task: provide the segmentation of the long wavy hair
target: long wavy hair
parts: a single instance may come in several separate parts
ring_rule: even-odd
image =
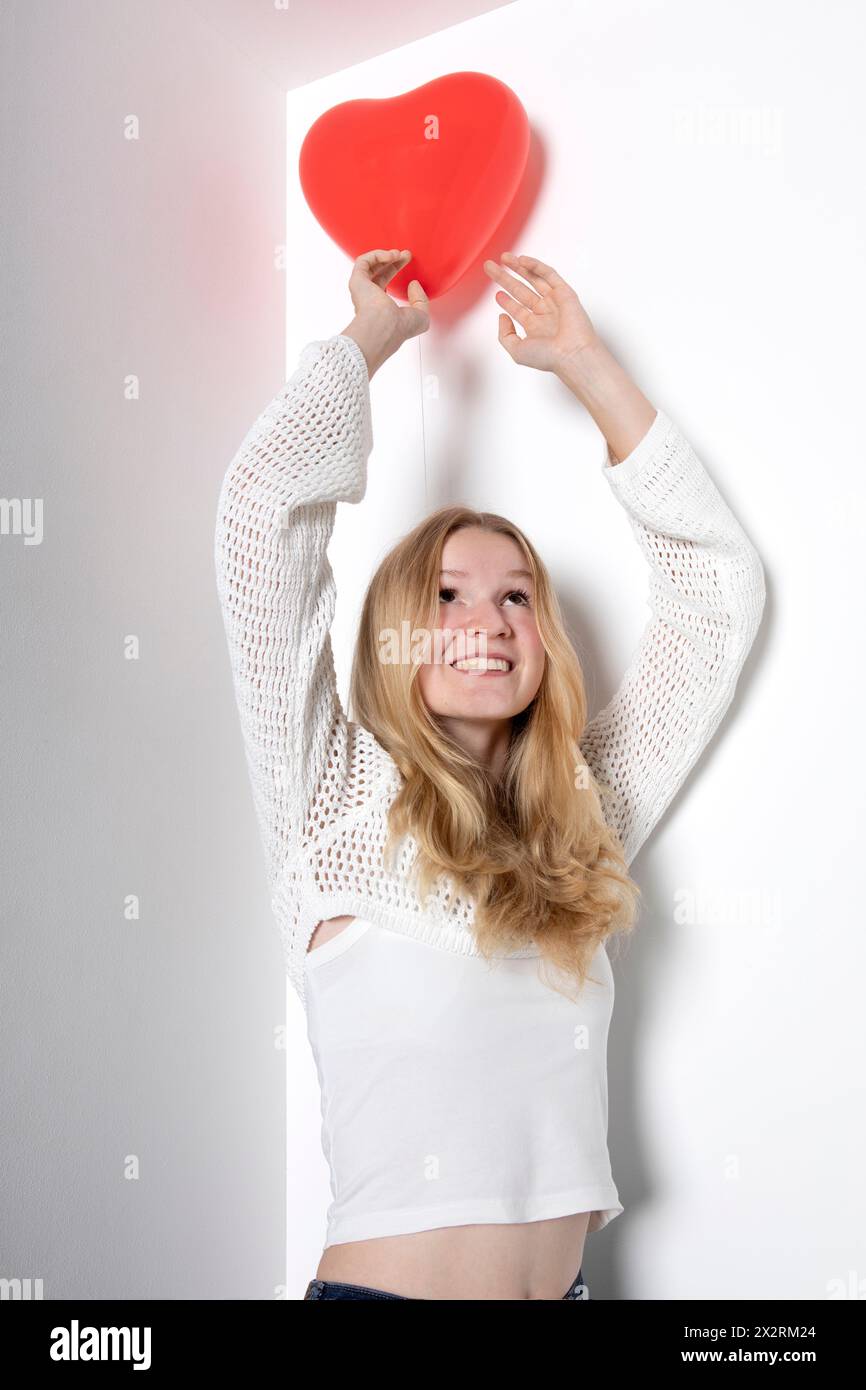
[[[370,731],[393,758],[403,783],[388,811],[387,863],[404,835],[410,834],[418,846],[413,872],[422,899],[444,874],[474,906],[474,935],[479,952],[488,959],[534,943],[547,984],[573,998],[575,990],[560,987],[575,980],[580,991],[599,944],[612,934],[629,932],[634,925],[640,891],[628,874],[621,841],[604,819],[599,788],[579,748],[588,713],[583,676],[548,572],[532,544],[517,526],[501,515],[448,505],[430,514],[390,550],[375,572],[365,595],[351,674],[350,715]],[[511,537],[522,550],[532,575],[536,624],[546,654],[541,685],[529,707],[513,718],[506,765],[498,781],[455,742],[423,700],[418,682],[419,661],[383,661],[380,649],[384,634],[438,630],[441,555],[448,536],[469,526]]]

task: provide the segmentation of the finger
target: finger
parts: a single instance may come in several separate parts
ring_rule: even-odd
[[[500,343],[506,348],[513,360],[518,361],[517,355],[521,341],[508,314],[502,313],[499,316],[498,335]]]
[[[411,252],[407,250],[397,253],[396,258],[392,258],[381,267],[374,276],[377,283],[382,287],[388,284],[399,271],[403,269],[411,258]]]
[[[550,292],[550,286],[538,275],[527,266],[520,263],[521,258],[509,252],[502,252],[501,256],[502,260],[513,264],[513,268],[519,272],[533,287],[541,297]]]
[[[542,282],[551,287],[562,286],[567,284],[552,267],[537,259],[529,256],[521,255],[517,257],[519,273],[524,273],[524,267],[540,278]]]
[[[418,281],[412,279],[407,289],[409,303],[401,311],[408,326],[408,332],[410,336],[415,336],[429,328],[430,319],[429,308],[429,299]]]
[[[513,275],[500,268],[493,259],[484,262],[484,270],[505,289],[509,291],[513,298],[531,310],[538,302],[539,296],[533,289],[524,284]]]
[[[420,283],[416,278],[409,282],[407,289],[407,296],[410,304],[414,306],[425,307],[429,305],[429,300],[427,295]]]
[[[371,265],[377,262],[381,262],[389,260],[399,255],[400,250],[387,250],[377,249],[363,254],[357,257],[355,261],[355,265]]]
[[[512,298],[507,292],[501,290],[496,292],[495,298],[501,309],[507,309],[508,313],[520,323],[525,329],[533,318],[533,310],[525,307],[520,303]]]
[[[367,278],[371,278],[382,271],[382,269],[402,255],[409,254],[396,249],[392,250],[377,249],[361,255],[354,261],[353,274],[357,272]]]

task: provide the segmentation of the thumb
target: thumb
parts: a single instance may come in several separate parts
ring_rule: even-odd
[[[429,300],[418,279],[412,279],[409,283],[407,289],[407,296],[410,306],[422,308],[426,310],[429,305]]]
[[[414,336],[426,330],[429,325],[429,301],[428,297],[417,279],[412,279],[407,288],[408,304],[401,311],[410,326],[410,334]]]
[[[505,347],[512,359],[519,364],[521,363],[521,351],[522,341],[517,333],[512,320],[507,313],[499,313],[498,334],[500,343]]]

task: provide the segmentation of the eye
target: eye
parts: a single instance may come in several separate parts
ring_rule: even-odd
[[[529,593],[524,589],[519,588],[508,591],[504,596],[504,600],[513,600],[517,602],[518,606],[529,606]],[[439,601],[442,603],[448,603],[453,602],[456,597],[456,589],[452,587],[444,587],[439,589]]]

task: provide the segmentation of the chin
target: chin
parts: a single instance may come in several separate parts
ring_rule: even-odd
[[[437,717],[455,719],[500,720],[516,717],[526,709],[531,701],[498,700],[484,697],[480,698],[457,701],[450,699],[428,702],[428,707]]]

